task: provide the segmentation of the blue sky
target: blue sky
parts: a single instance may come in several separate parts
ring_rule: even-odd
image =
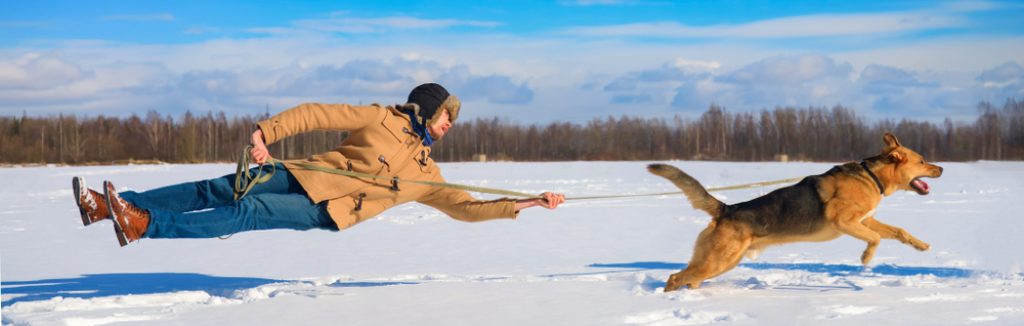
[[[0,115],[31,114],[131,115],[153,110],[168,114],[215,111],[234,113],[276,112],[303,102],[401,103],[409,89],[422,82],[439,81],[463,99],[466,117],[502,117],[521,122],[586,121],[596,117],[625,114],[648,117],[697,116],[713,102],[732,111],[757,111],[778,106],[849,106],[867,118],[896,118],[973,120],[979,100],[1000,104],[1008,98],[1024,99],[1024,5],[1020,2],[982,1],[959,2],[913,1],[747,1],[694,2],[608,1],[501,2],[295,1],[288,2],[228,1],[38,1],[6,2],[0,16]]]

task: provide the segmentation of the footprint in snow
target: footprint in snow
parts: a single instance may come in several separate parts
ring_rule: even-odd
[[[650,312],[629,316],[625,318],[624,322],[629,325],[661,326],[662,325],[702,325],[723,322],[733,322],[742,319],[742,315],[738,315],[725,312],[699,311],[691,312],[681,308],[675,310]]]
[[[822,307],[832,313],[825,318],[830,319],[837,319],[846,317],[851,316],[860,315],[870,313],[877,310],[879,307],[869,306],[838,305],[834,305],[830,306]]]

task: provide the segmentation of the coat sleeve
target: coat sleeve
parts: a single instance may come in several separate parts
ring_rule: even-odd
[[[478,200],[474,198],[465,191],[452,188],[436,187],[417,200],[418,202],[435,208],[455,219],[468,222],[476,222],[502,218],[516,218],[519,212],[515,210],[515,199],[503,198],[492,200]],[[439,182],[444,182],[443,178]]]
[[[282,112],[272,117],[257,123],[257,127],[262,130],[266,144],[271,144],[284,138],[309,131],[318,130],[353,131],[361,129],[381,119],[386,110],[376,105],[364,106],[353,106],[346,104],[333,104],[305,103]]]

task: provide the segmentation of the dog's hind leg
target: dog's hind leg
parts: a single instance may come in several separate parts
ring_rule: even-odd
[[[716,227],[710,227],[702,232],[696,243],[694,255],[686,269],[670,276],[665,287],[665,291],[672,291],[685,286],[691,289],[698,289],[704,280],[717,276],[735,267],[739,262],[751,243],[752,239],[748,229],[731,223],[721,223]]]
[[[895,239],[903,243],[911,246],[920,251],[924,251],[930,248],[929,244],[918,239],[902,228],[886,224],[876,220],[872,217],[869,217],[863,222],[867,227],[876,232],[883,238],[890,239]]]
[[[665,292],[673,291],[685,286],[692,288],[699,287],[700,280],[697,280],[697,284],[693,285],[694,274],[699,270],[704,269],[704,265],[711,250],[711,243],[710,239],[716,228],[716,223],[713,222],[700,233],[695,243],[693,255],[685,268],[679,272],[672,274],[666,282]]]

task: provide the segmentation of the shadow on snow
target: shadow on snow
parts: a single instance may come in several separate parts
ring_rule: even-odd
[[[55,297],[76,298],[89,298],[120,295],[134,295],[188,291],[204,291],[212,295],[228,296],[236,290],[251,288],[272,283],[286,282],[281,280],[257,278],[212,276],[192,273],[125,273],[123,274],[89,274],[76,278],[33,280],[35,281],[2,281],[2,291],[5,295],[14,294],[23,295],[2,302],[2,306],[8,306],[17,302],[26,301],[47,300]]]
[[[252,288],[272,283],[291,282],[286,280],[281,280],[258,278],[213,276],[193,273],[125,273],[121,274],[89,274],[74,278],[3,282],[0,293],[17,296],[1,303],[5,307],[18,302],[27,301],[48,300],[55,297],[76,298],[89,298],[120,295],[135,295],[176,292],[181,291],[203,291],[216,296],[231,296],[236,290]],[[884,264],[866,268],[859,265],[812,263],[742,263],[739,267],[761,270],[793,270],[827,274],[831,276],[846,276],[855,275],[866,276],[879,275],[902,276],[917,276],[930,275],[942,278],[963,278],[987,274],[988,272],[957,268],[942,267],[902,266]],[[632,271],[651,270],[681,270],[687,266],[682,263],[648,261],[644,262],[614,263],[597,263],[586,266],[593,268],[610,268],[627,269]],[[416,284],[415,282],[339,282],[329,285],[333,287],[371,287]],[[648,284],[653,287],[659,284]]]
[[[773,289],[784,290],[817,291],[822,292],[840,290],[860,291],[864,289],[842,276],[864,276],[868,277],[885,275],[890,276],[925,276],[929,275],[941,278],[966,278],[979,275],[993,275],[989,272],[956,268],[940,267],[900,266],[888,264],[877,265],[872,267],[865,267],[860,265],[809,263],[743,263],[738,267],[760,270],[791,270],[818,273],[841,277],[837,284],[819,284],[815,285],[803,284],[777,285],[769,287]],[[633,262],[629,263],[612,263],[604,264],[598,263],[587,265],[592,268],[611,268],[624,269],[619,272],[627,272],[649,270],[671,270],[675,271],[684,269],[688,264],[664,262]],[[643,288],[652,291],[657,288],[665,285],[665,281],[648,278],[642,284]],[[752,278],[739,284],[751,288],[765,288],[765,285]]]
[[[942,278],[965,278],[981,274],[986,274],[986,272],[959,268],[912,266],[900,266],[888,264],[883,264],[870,267],[866,267],[859,265],[812,263],[741,263],[739,267],[761,270],[795,270],[816,273],[825,273],[831,276],[842,276],[857,275],[866,276],[875,275],[908,276],[930,275]],[[614,263],[602,264],[598,263],[587,265],[593,268],[622,268],[642,270],[681,270],[688,264],[664,262],[632,262],[630,263]]]
[[[294,282],[292,281],[260,278],[215,276],[192,273],[120,273],[116,274],[87,274],[77,278],[49,279],[29,281],[3,281],[0,293],[17,296],[1,303],[4,308],[17,302],[47,300],[57,297],[85,299],[99,297],[123,295],[136,295],[177,292],[182,291],[202,291],[214,296],[230,297],[236,290],[253,288],[272,283]],[[330,287],[356,288],[419,284],[415,282],[355,281],[332,283]]]

